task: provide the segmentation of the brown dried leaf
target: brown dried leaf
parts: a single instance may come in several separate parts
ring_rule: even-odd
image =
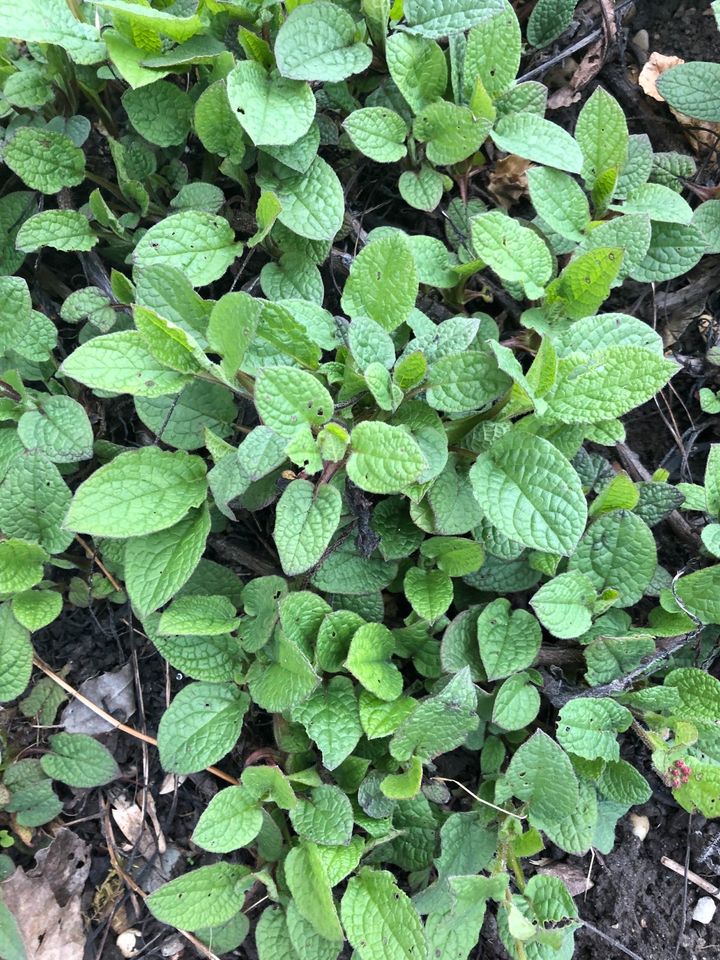
[[[488,189],[500,205],[508,209],[528,192],[527,171],[531,165],[530,161],[511,154],[496,163],[494,170],[489,175]]]
[[[594,883],[590,880],[586,870],[579,866],[563,861],[547,866],[537,867],[538,874],[556,877],[562,880],[566,885],[571,895],[575,897],[585,893],[593,887]]]
[[[43,878],[48,882],[60,907],[64,907],[74,897],[79,897],[84,888],[91,867],[90,846],[69,829],[61,827],[48,847],[36,853],[36,866],[27,873],[32,879]]]
[[[47,879],[41,876],[31,876],[18,867],[13,874],[2,886],[2,899],[15,918],[23,940],[28,958],[35,960],[83,960],[85,941],[79,895],[72,897],[64,906],[60,906]]]
[[[657,89],[657,81],[662,74],[668,70],[685,62],[681,57],[663,55],[657,52],[652,52],[640,73],[638,80],[639,85],[648,96],[660,102],[665,102],[664,98]]]

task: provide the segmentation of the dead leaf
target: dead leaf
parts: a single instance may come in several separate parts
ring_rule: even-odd
[[[659,102],[665,102],[664,98],[657,89],[657,80],[667,70],[686,62],[681,58],[674,56],[667,56],[657,52],[652,52],[640,73],[638,80],[639,85],[647,95]]]
[[[60,907],[64,907],[73,897],[79,897],[84,888],[91,867],[90,846],[69,829],[61,827],[48,847],[36,853],[36,865],[28,873],[28,877],[35,879],[44,878],[49,884]]]
[[[145,891],[151,892],[171,879],[173,869],[178,861],[180,854],[178,847],[172,843],[168,845],[158,822],[153,797],[148,793],[146,803],[146,819],[143,819],[143,812],[140,805],[130,802],[124,797],[120,797],[113,801],[112,817],[128,843],[122,852],[133,855],[130,871],[136,880]]]
[[[531,165],[529,161],[512,154],[496,163],[494,170],[489,175],[488,189],[502,207],[508,209],[528,192],[527,171]]]
[[[89,700],[123,723],[134,713],[136,707],[133,685],[132,667],[129,663],[118,670],[106,673],[86,681],[79,687],[79,691]],[[115,728],[79,701],[73,700],[64,710],[61,716],[61,723],[68,733],[84,733],[92,736],[109,732]]]
[[[576,897],[590,890],[595,884],[590,880],[586,870],[581,867],[563,861],[547,866],[537,867],[538,874],[556,877],[562,880],[566,885],[572,897]]]
[[[2,899],[15,918],[25,946],[27,956],[33,960],[83,960],[85,941],[79,895],[73,896],[64,906],[60,906],[47,879],[42,876],[31,876],[18,867],[11,877],[1,885]]]

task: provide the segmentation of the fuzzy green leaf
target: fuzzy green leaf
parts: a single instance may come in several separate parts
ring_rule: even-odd
[[[234,747],[239,737],[243,719],[249,704],[249,697],[232,684],[217,684],[193,682],[179,692],[161,718],[158,730],[158,745],[162,766],[167,771],[180,774],[197,772],[215,763]]]
[[[279,30],[275,43],[274,52],[279,71],[283,76],[296,80],[339,82],[366,69],[372,60],[372,51],[365,43],[355,42],[356,29],[354,21],[348,12],[339,6],[326,0],[315,0],[315,2],[295,8]]]

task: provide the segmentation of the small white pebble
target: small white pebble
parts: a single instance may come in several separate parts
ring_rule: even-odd
[[[636,33],[632,39],[632,42],[641,50],[647,53],[649,49],[650,38],[647,30],[641,29]]]
[[[135,929],[128,929],[118,936],[116,942],[117,948],[124,958],[131,958],[137,955],[139,951],[138,946],[138,942],[141,935],[140,931]]]
[[[634,814],[630,816],[630,821],[632,825],[632,833],[642,842],[645,840],[650,830],[650,822],[647,816]]]
[[[701,897],[698,901],[692,913],[692,919],[703,924],[708,924],[712,921],[718,905],[716,900],[710,897]]]

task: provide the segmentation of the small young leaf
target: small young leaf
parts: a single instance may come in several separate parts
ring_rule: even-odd
[[[274,536],[284,573],[289,576],[305,572],[320,560],[338,526],[342,504],[341,495],[335,487],[325,484],[316,488],[307,480],[295,480],[284,491],[277,506]]]
[[[379,163],[394,163],[406,155],[405,139],[407,134],[407,125],[400,115],[384,107],[368,107],[352,112],[343,123],[345,128],[355,146],[365,155]]]
[[[49,737],[50,751],[41,758],[42,769],[46,775],[74,787],[87,788],[103,785],[119,777],[119,769],[112,755],[106,747],[88,735],[77,733],[61,733]]]

